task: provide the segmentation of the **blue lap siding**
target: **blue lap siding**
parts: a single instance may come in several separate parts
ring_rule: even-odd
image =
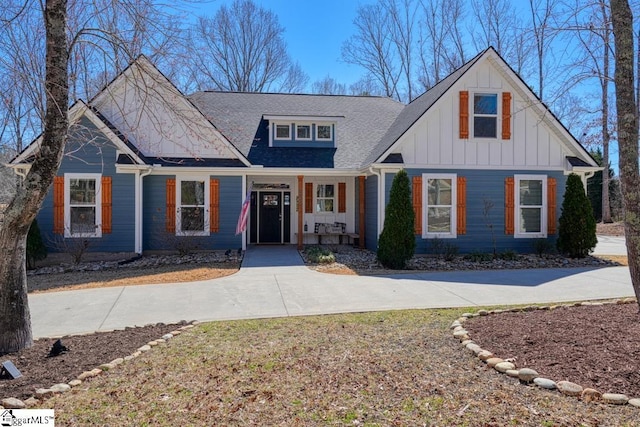
[[[378,201],[378,190],[377,192],[379,178],[374,175],[367,177],[365,185],[365,242],[366,248],[372,251],[376,251],[377,249],[378,228],[377,224],[378,220],[378,211],[377,207]]]
[[[166,231],[166,179],[175,179],[176,175],[152,175],[144,178],[143,213],[143,221],[145,225],[143,235],[143,250],[148,251],[173,251],[182,249],[191,250],[203,250],[238,249],[242,246],[241,235],[235,236],[235,230],[242,202],[242,178],[238,176],[209,176],[219,180],[219,204],[220,208],[219,217],[219,232],[212,232],[207,236],[177,236]]]
[[[63,159],[57,175],[62,177],[66,173],[76,173],[99,174],[112,177],[112,233],[108,234],[103,233],[101,238],[82,238],[89,243],[87,250],[91,252],[134,252],[135,238],[134,212],[135,206],[135,182],[133,174],[117,174],[115,169],[116,147],[87,119],[83,117],[78,124],[71,128]],[[45,243],[51,252],[67,252],[77,239],[65,239],[63,235],[53,234],[53,186],[47,194],[37,218],[40,229]]]
[[[466,177],[466,234],[459,235],[452,239],[439,239],[457,247],[460,253],[481,252],[493,252],[494,248],[493,238],[495,237],[495,245],[498,252],[511,250],[522,253],[530,253],[534,251],[533,244],[536,239],[526,238],[516,238],[512,235],[505,235],[505,178],[520,174],[545,175],[556,179],[556,226],[560,215],[566,180],[562,171],[510,170],[474,170],[406,169],[410,180],[415,176],[420,176],[425,173],[457,174],[458,177]],[[424,239],[416,234],[416,254],[427,254],[432,252],[431,245],[432,239]],[[388,201],[394,174],[385,174],[385,206]],[[493,203],[488,215],[484,214],[485,201]],[[546,238],[553,244],[557,237],[557,233]],[[493,225],[493,237],[492,231],[489,225]]]

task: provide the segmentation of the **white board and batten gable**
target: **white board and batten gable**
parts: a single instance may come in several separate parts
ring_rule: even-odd
[[[392,153],[401,153],[405,166],[428,168],[477,168],[545,170],[562,170],[567,168],[566,157],[577,157],[593,167],[598,166],[587,153],[494,50],[490,48],[481,55],[446,91],[390,148],[380,159]],[[496,129],[494,137],[474,137],[474,99],[475,95],[486,95],[495,102],[487,117],[494,117]],[[503,130],[503,121],[507,121]]]
[[[91,101],[92,105],[147,157],[184,158],[203,158],[244,159],[227,140],[178,89],[142,55]]]

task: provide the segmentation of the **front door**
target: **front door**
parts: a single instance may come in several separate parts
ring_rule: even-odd
[[[282,192],[259,192],[259,243],[282,243]]]

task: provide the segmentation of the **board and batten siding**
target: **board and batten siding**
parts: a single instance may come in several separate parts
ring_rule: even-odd
[[[457,174],[457,177],[466,177],[466,233],[457,235],[455,239],[439,239],[446,243],[455,245],[460,253],[481,252],[493,252],[493,239],[490,225],[492,225],[498,251],[512,250],[523,253],[530,253],[534,251],[533,244],[536,239],[520,238],[505,234],[505,178],[520,174],[545,175],[556,180],[556,225],[560,216],[566,181],[566,176],[560,171],[512,170],[485,170],[471,169],[467,170],[447,169],[406,169],[410,182],[413,182],[413,177],[428,173]],[[416,235],[416,254],[425,254],[432,253],[432,239],[423,239],[420,235]],[[386,175],[385,207],[389,200],[391,187],[395,174],[390,173]],[[489,211],[489,215],[484,216],[485,201],[493,203],[493,207]],[[551,242],[555,242],[557,237],[557,233],[546,238]]]
[[[116,147],[84,116],[77,124],[71,127],[63,158],[57,175],[62,176],[66,173],[76,173],[101,174],[112,178],[112,233],[103,233],[101,238],[82,238],[90,242],[87,251],[92,252],[135,252],[135,176],[131,174],[118,174],[115,169]],[[37,218],[39,227],[43,236],[43,240],[51,252],[63,252],[67,251],[64,241],[68,242],[75,239],[64,239],[63,235],[53,233],[53,185],[46,196]]]
[[[166,187],[167,179],[175,179],[176,175],[151,175],[143,178],[144,195],[143,200],[143,251],[173,251],[182,246],[187,246],[194,250],[207,250],[236,249],[242,247],[241,235],[235,236],[235,230],[243,199],[242,184],[242,176],[218,176],[212,175],[208,177],[219,181],[219,232],[212,232],[207,236],[178,236],[166,230]]]
[[[378,184],[379,178],[375,175],[371,175],[366,178],[365,185],[365,242],[366,248],[372,251],[377,251],[378,231]]]
[[[455,166],[468,167],[480,167],[499,166],[505,168],[563,168],[566,155],[576,155],[566,151],[557,136],[542,119],[514,89],[508,85],[500,73],[488,61],[470,71],[443,97],[400,138],[397,153],[401,151],[405,164],[439,167]],[[501,93],[506,92],[511,94],[510,139],[501,139],[501,110],[498,111],[498,134],[496,140],[474,139],[471,123],[468,139],[461,139],[459,133],[459,120],[460,106],[459,91],[467,91],[471,100],[474,92],[498,93],[498,104],[501,104]],[[469,122],[473,121],[472,104],[469,108]]]

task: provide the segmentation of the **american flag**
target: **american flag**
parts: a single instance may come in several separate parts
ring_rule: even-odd
[[[252,185],[250,185],[247,192],[246,196],[243,202],[242,206],[238,220],[236,230],[236,235],[243,233],[246,229],[246,227],[248,216],[252,189]]]

